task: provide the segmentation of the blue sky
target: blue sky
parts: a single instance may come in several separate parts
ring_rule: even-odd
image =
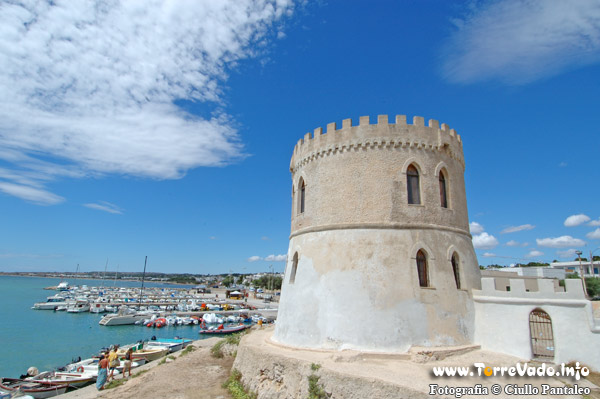
[[[535,1],[360,1],[224,0],[219,2],[203,1],[53,2],[0,4],[0,271],[49,271],[102,270],[108,258],[109,270],[141,271],[147,254],[149,271],[207,273],[283,271],[290,225],[291,183],[288,164],[295,144],[305,133],[331,122],[381,114],[419,116],[446,123],[462,136],[467,167],[465,177],[471,227],[480,264],[572,260],[576,249],[588,254],[600,246],[600,219],[597,157],[600,150],[600,3],[596,1],[561,2]]]

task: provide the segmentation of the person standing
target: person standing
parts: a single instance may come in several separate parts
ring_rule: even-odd
[[[116,367],[118,367],[120,362],[119,361],[117,353],[118,345],[117,347],[116,345],[112,347],[110,352],[108,356],[109,369],[109,373],[107,381],[109,382],[114,378],[114,374]]]
[[[98,376],[96,381],[96,385],[98,391],[104,389],[104,386],[107,380],[107,371],[109,362],[104,353],[102,353],[98,364]]]
[[[131,377],[131,371],[132,357],[133,349],[130,347],[127,351],[125,355],[125,359],[123,373],[123,378],[126,378],[127,371],[129,373],[129,377]]]

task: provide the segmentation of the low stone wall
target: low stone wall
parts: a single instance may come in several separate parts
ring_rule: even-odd
[[[318,356],[312,361],[301,356],[295,358],[265,350],[261,345],[254,345],[251,339],[259,338],[255,334],[242,338],[233,367],[241,372],[243,385],[248,389],[258,393],[258,399],[309,398],[309,376],[313,374],[319,377],[318,383],[332,399],[360,399],[369,398],[373,399],[424,398],[428,397],[427,393],[417,391],[373,378],[366,378],[339,373],[327,368],[320,367],[317,371],[310,366],[320,364]]]
[[[318,378],[317,384],[324,392],[326,397],[336,399],[396,399],[433,398],[429,394],[430,386],[473,387],[477,385],[489,391],[496,384],[506,385],[527,383],[539,387],[543,384],[559,387],[576,383],[580,385],[585,381],[563,380],[552,378],[530,378],[526,380],[507,376],[478,376],[476,372],[463,378],[451,377],[435,377],[432,367],[463,366],[473,367],[475,363],[484,363],[490,366],[514,366],[520,359],[502,354],[481,350],[476,346],[433,348],[413,347],[407,354],[392,353],[326,350],[306,350],[283,346],[272,341],[273,327],[254,330],[242,338],[233,367],[242,373],[242,381],[246,388],[257,393],[259,399],[300,399],[309,397],[309,378],[312,374]],[[490,397],[480,394],[468,395],[464,394],[463,399]],[[513,396],[498,395],[493,397],[501,398]],[[558,396],[543,396],[547,399]],[[562,395],[560,399],[571,397]]]

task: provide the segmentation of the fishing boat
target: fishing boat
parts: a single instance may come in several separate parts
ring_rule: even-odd
[[[199,334],[216,335],[221,335],[234,333],[239,332],[251,327],[250,325],[240,324],[231,326],[225,326],[222,324],[217,327],[212,326],[207,328],[202,328],[199,332]]]
[[[164,356],[169,353],[168,348],[164,347],[146,347],[137,350],[132,353],[132,359],[135,363],[140,359],[143,361],[149,362],[160,358]],[[127,351],[127,347],[122,347],[118,349],[117,354],[119,358],[123,358]]]
[[[190,339],[177,337],[173,338],[159,338],[151,340],[152,341],[158,342],[173,343],[181,343],[183,348],[187,347],[187,346],[194,341]]]
[[[146,348],[165,348],[171,353],[181,350],[183,347],[183,342],[167,342],[155,341],[151,341],[146,344]]]
[[[11,393],[20,392],[30,395],[37,399],[42,398],[47,398],[59,395],[65,393],[68,387],[68,384],[64,384],[48,382],[38,382],[20,379],[6,378],[2,378],[0,384],[0,390],[11,392]]]
[[[68,372],[47,371],[26,379],[29,381],[40,382],[48,382],[62,384],[67,384],[71,387],[78,388],[86,385],[96,380],[97,376],[97,370],[95,375],[91,372],[86,373],[85,371],[72,373]]]

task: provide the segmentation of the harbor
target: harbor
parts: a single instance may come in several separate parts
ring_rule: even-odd
[[[62,311],[32,309],[34,303],[45,302],[47,297],[59,291],[43,290],[49,286],[57,286],[59,282],[55,279],[2,276],[0,280],[0,286],[7,299],[5,306],[4,328],[0,331],[0,337],[12,345],[5,350],[4,360],[0,365],[0,377],[18,377],[26,372],[29,367],[34,366],[40,371],[51,370],[65,365],[78,358],[88,358],[98,353],[100,349],[116,344],[125,345],[140,341],[150,341],[153,336],[159,339],[171,339],[177,336],[197,340],[207,338],[198,332],[202,329],[199,319],[197,324],[167,324],[160,328],[149,328],[139,324],[111,326],[103,326],[98,323],[107,313],[79,312],[75,313]],[[155,314],[157,319],[164,316],[175,318],[195,317],[201,319],[206,315],[219,315],[225,317],[244,314],[243,305],[248,316],[266,321],[276,318],[277,303],[267,302],[249,295],[247,302],[243,299],[225,300],[225,290],[216,290],[211,293],[198,293],[190,287],[175,287],[163,284],[149,283],[144,289],[144,298],[152,299],[141,303],[142,311],[148,311],[147,307],[155,306],[159,309]],[[127,292],[136,293],[135,297],[139,298],[141,282],[137,282],[119,282],[119,286],[103,288],[103,292]],[[102,280],[83,280],[77,282],[79,286],[87,285],[89,292],[98,293],[93,287],[102,287]],[[210,305],[213,310],[195,310],[182,307],[184,302],[188,305],[195,299],[199,309],[203,304]],[[120,306],[134,307],[135,302],[126,297]],[[169,301],[157,302],[164,293],[168,293]],[[233,310],[217,310],[236,305],[240,308]],[[103,294],[102,298],[108,299],[110,295]],[[110,303],[120,303],[112,298]],[[154,291],[162,293],[154,295]],[[162,310],[161,306],[169,307]],[[78,295],[80,301],[83,295]],[[177,305],[181,305],[177,311]]]

